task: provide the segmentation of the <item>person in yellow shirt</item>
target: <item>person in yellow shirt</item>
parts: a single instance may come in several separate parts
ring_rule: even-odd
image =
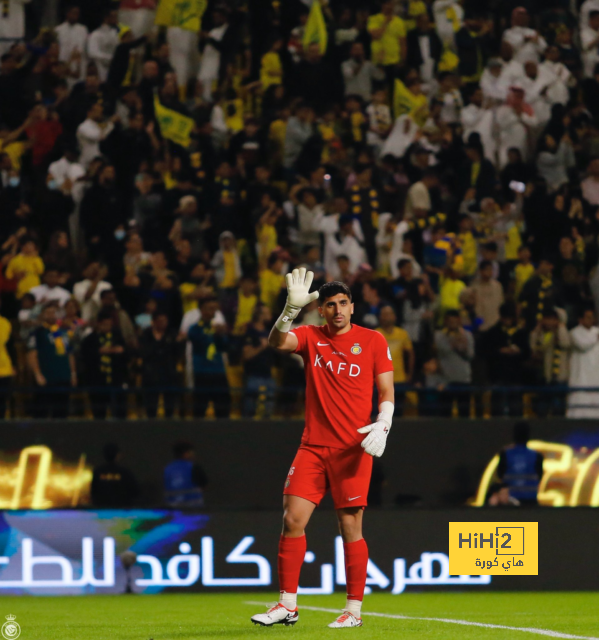
[[[4,420],[8,401],[8,391],[11,380],[16,374],[10,352],[13,348],[11,337],[12,327],[10,321],[4,317],[0,315],[0,420]]]
[[[282,272],[284,263],[280,256],[275,252],[268,258],[267,268],[262,271],[259,278],[260,282],[260,301],[271,309],[274,314],[277,301],[281,291],[285,284],[285,278]]]
[[[459,228],[458,237],[461,248],[461,252],[463,261],[462,275],[468,279],[473,277],[476,273],[478,265],[477,259],[478,249],[478,245],[477,240],[473,232],[474,226],[474,221],[469,215],[465,214],[459,217]]]
[[[380,327],[376,330],[384,336],[387,341],[394,368],[394,384],[401,384],[410,383],[413,377],[415,360],[415,352],[409,334],[403,328],[396,326],[397,317],[392,305],[381,306],[379,319]]]
[[[276,228],[276,223],[282,212],[273,199],[270,193],[263,193],[261,201],[262,213],[255,227],[256,235],[256,250],[258,261],[259,269],[263,269],[267,266],[269,257],[272,256],[278,245],[278,236]]]
[[[407,10],[407,14],[405,19],[406,31],[413,31],[416,27],[416,21],[419,16],[427,13],[427,7],[426,3],[421,0],[409,0]]]
[[[368,20],[367,29],[372,39],[371,50],[373,63],[384,67],[387,77],[387,81],[392,84],[399,66],[405,64],[407,52],[406,29],[404,21],[394,14],[394,2],[390,0],[383,0],[381,7],[381,13],[371,16]]]
[[[514,268],[515,292],[515,299],[518,300],[521,292],[526,283],[535,273],[535,268],[531,261],[531,252],[528,246],[524,245],[518,249],[518,262]]]
[[[256,295],[257,287],[257,283],[255,279],[245,275],[240,281],[237,297],[237,307],[234,324],[233,335],[244,335],[247,325],[251,322],[254,311],[258,302],[258,296]]]
[[[24,236],[21,242],[21,251],[9,261],[6,270],[6,275],[7,279],[16,279],[18,283],[16,292],[16,296],[19,300],[31,289],[41,284],[40,276],[44,273],[44,264],[42,260],[39,256],[37,247],[35,242],[30,236]]]
[[[277,36],[273,41],[267,53],[262,58],[261,62],[260,79],[264,93],[271,85],[277,85],[282,83],[283,74],[283,70],[279,53],[283,45],[283,40]]]
[[[439,320],[442,324],[446,312],[450,310],[459,311],[461,307],[461,302],[460,297],[466,285],[463,281],[459,279],[458,274],[452,268],[447,268],[445,274],[441,282],[439,293],[441,315]]]

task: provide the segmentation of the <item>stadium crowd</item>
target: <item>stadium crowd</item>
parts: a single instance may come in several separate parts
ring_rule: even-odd
[[[287,415],[301,414],[302,362],[297,356],[279,357],[267,346],[267,335],[285,300],[285,274],[299,264],[315,272],[315,286],[338,279],[352,288],[356,323],[381,331],[389,343],[404,409],[426,414],[522,415],[524,384],[556,388],[536,396],[526,411],[558,415],[566,410],[566,386],[599,387],[599,334],[594,313],[599,296],[599,1],[547,0],[540,1],[444,0],[323,1],[315,11],[308,0],[208,2],[200,32],[154,26],[155,0],[88,0],[71,3],[4,0],[0,17],[0,291],[0,415],[20,413],[58,417],[91,411],[94,417],[140,415]],[[599,416],[597,393],[570,393],[570,416]],[[321,323],[315,301],[297,318],[300,324]],[[171,128],[192,122],[188,137],[176,138]],[[488,398],[469,386],[501,387]],[[20,408],[16,388],[29,390]]]

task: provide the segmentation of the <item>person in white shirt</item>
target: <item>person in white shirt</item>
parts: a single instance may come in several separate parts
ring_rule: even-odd
[[[512,85],[520,83],[525,76],[525,73],[523,64],[514,59],[514,49],[509,42],[503,40],[501,44],[500,51],[501,71],[499,77],[499,81],[497,85],[497,94],[502,102],[506,100],[508,95],[509,89]],[[481,87],[483,85],[481,80]]]
[[[408,218],[412,216],[423,216],[428,215],[432,207],[429,189],[436,187],[438,183],[438,179],[436,171],[432,168],[424,169],[422,180],[413,184],[408,191],[406,200],[405,213]]]
[[[569,99],[569,92],[565,84],[554,75],[550,70],[545,67],[541,67],[534,62],[527,62],[525,65],[525,71],[526,75],[522,83],[525,90],[525,99],[527,103],[531,105],[538,119],[539,126],[546,124],[551,116],[551,108],[553,104],[559,103],[566,105]]]
[[[585,78],[593,78],[595,66],[599,63],[599,10],[592,10],[589,15],[589,22],[588,26],[582,29],[580,34],[583,64],[583,70]]]
[[[532,107],[524,102],[524,89],[520,86],[512,86],[506,103],[498,108],[496,116],[499,133],[499,158],[500,168],[504,168],[508,161],[508,150],[513,147],[518,148],[525,163],[531,157],[531,140],[530,133],[538,124],[538,120]]]
[[[132,31],[136,39],[149,33],[154,26],[155,17],[157,4],[156,0],[121,0],[119,8],[119,22],[128,26]]]
[[[43,305],[49,302],[57,302],[62,309],[71,297],[70,292],[59,286],[60,273],[53,265],[48,265],[43,277],[44,283],[33,288],[29,291],[35,298],[36,304]]]
[[[455,48],[455,33],[461,29],[463,23],[464,11],[459,0],[435,0],[433,3],[433,12],[437,33],[444,45]]]
[[[82,166],[87,169],[92,160],[101,154],[99,145],[112,131],[114,127],[114,118],[109,121],[104,121],[103,106],[99,103],[95,103],[88,111],[87,118],[77,129],[77,137],[81,150],[79,161]]]
[[[64,195],[72,197],[75,206],[69,218],[69,230],[72,244],[75,251],[80,251],[83,242],[79,218],[79,208],[85,192],[86,185],[82,179],[87,172],[78,161],[79,152],[76,148],[66,147],[61,158],[49,165],[46,185],[51,190],[60,190]]]
[[[188,80],[195,76],[197,72],[199,63],[199,34],[189,30],[178,27],[167,27],[167,43],[169,46],[169,62],[175,72],[179,89],[180,95],[184,95]]]
[[[88,37],[88,31],[86,27],[78,22],[80,15],[80,10],[78,6],[74,5],[68,8],[66,14],[64,22],[55,28],[55,32],[58,40],[59,50],[59,60],[66,63],[69,69],[69,75],[68,80],[70,88],[77,82],[85,78],[86,66],[86,45]]]
[[[350,273],[356,273],[360,264],[368,262],[366,252],[361,243],[356,236],[353,217],[349,214],[343,215],[336,214],[325,216],[323,212],[315,222],[315,226],[325,235],[324,264],[326,273],[334,279],[338,278],[340,274],[337,258],[343,254],[348,257],[350,265]]]
[[[229,27],[228,17],[224,10],[213,10],[213,19],[215,26],[208,34],[208,41],[204,48],[202,56],[198,78],[202,84],[202,95],[205,100],[210,101],[212,96],[213,86],[217,81],[219,76],[221,61],[221,53],[218,47],[218,43],[222,41]]]
[[[384,142],[390,131],[392,126],[392,119],[390,107],[386,103],[386,90],[378,90],[373,95],[371,104],[366,107],[366,112],[369,122],[369,129],[367,133],[367,144],[372,147],[376,158],[378,158]]]
[[[81,309],[81,315],[82,319],[89,322],[96,317],[101,304],[100,297],[102,292],[107,290],[112,289],[112,285],[103,279],[109,274],[106,266],[98,262],[92,262],[86,266],[82,273],[84,279],[74,284],[73,289],[73,297],[79,302]]]
[[[107,78],[109,67],[117,47],[120,43],[119,34],[117,27],[118,23],[118,12],[113,9],[107,10],[102,24],[94,31],[89,35],[87,47],[87,51],[89,58],[95,62],[98,70],[98,74],[101,82],[105,82]]]
[[[589,17],[591,11],[599,11],[599,0],[586,0],[582,4],[579,11],[579,28],[581,32],[585,28],[589,26]]]
[[[443,72],[438,75],[439,83],[439,92],[435,98],[442,103],[440,119],[444,124],[457,124],[460,120],[460,113],[463,106],[463,102],[460,91],[456,88],[457,76],[451,72]]]
[[[25,9],[24,5],[29,3],[32,0],[3,0],[0,4],[0,55],[7,53],[16,41],[25,37]]]
[[[513,10],[511,20],[511,28],[507,29],[503,34],[503,40],[508,42],[513,47],[515,60],[523,64],[529,61],[539,62],[541,54],[546,50],[547,44],[543,37],[534,29],[529,28],[529,15],[527,11],[524,7],[518,7]]]
[[[570,332],[572,350],[568,385],[572,388],[580,387],[587,388],[599,388],[599,329],[596,325],[596,319],[593,311],[588,309],[582,311],[578,326]],[[599,392],[589,391],[574,391],[568,395],[568,402],[567,417],[575,419],[590,418],[599,419]]]
[[[544,56],[544,61],[539,66],[540,69],[545,69],[552,72],[565,86],[571,89],[576,86],[576,79],[565,65],[561,61],[561,53],[559,48],[555,45],[551,45],[546,49]]]
[[[50,189],[58,189],[62,191],[66,194],[70,194],[75,202],[80,202],[83,197],[83,184],[79,181],[86,173],[84,168],[78,161],[78,153],[74,148],[66,147],[62,157],[49,165],[47,185]]]
[[[404,114],[395,119],[394,125],[381,150],[381,156],[390,155],[397,158],[403,157],[406,151],[415,140],[420,129],[409,114]]]
[[[345,89],[345,95],[360,95],[365,102],[370,101],[372,94],[372,83],[374,79],[379,81],[384,79],[384,73],[381,69],[365,58],[364,45],[360,42],[355,42],[351,45],[350,54],[350,58],[341,64],[341,69],[344,81]]]
[[[506,96],[506,88],[502,78],[503,61],[496,57],[489,60],[480,80],[480,87],[483,93],[484,98],[490,103],[504,103]]]
[[[483,104],[484,98],[482,88],[476,87],[471,93],[468,106],[461,110],[461,120],[463,128],[463,136],[464,142],[467,142],[471,134],[475,132],[479,134],[484,150],[484,156],[494,164],[496,163],[496,141],[493,134],[494,124],[494,115],[493,110],[483,108]]]

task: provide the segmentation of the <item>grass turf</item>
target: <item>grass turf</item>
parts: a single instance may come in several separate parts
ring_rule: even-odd
[[[249,601],[266,602],[276,600],[277,594],[247,593],[211,594],[56,597],[0,597],[0,622],[8,614],[15,614],[22,630],[20,640],[179,640],[289,637],[305,639],[320,639],[334,636],[340,632],[325,627],[335,618],[334,614],[315,611],[301,611],[301,605],[328,608],[339,608],[345,603],[343,594],[328,596],[303,596],[300,600],[300,620],[295,627],[263,628],[250,624],[250,616],[265,611],[264,607],[245,604]],[[599,637],[599,593],[437,593],[392,595],[378,593],[366,597],[364,611],[422,617],[456,619],[518,627],[531,627],[580,636]],[[365,616],[363,629],[340,633],[358,634],[361,639],[398,638],[404,640],[421,639],[456,640],[524,640],[546,636],[509,630],[460,626],[438,621],[404,620]]]

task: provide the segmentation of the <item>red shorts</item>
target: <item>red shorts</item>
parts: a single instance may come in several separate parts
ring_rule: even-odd
[[[318,505],[330,488],[335,508],[366,507],[372,470],[373,458],[365,452],[359,444],[348,449],[342,449],[312,445],[300,445],[285,482],[284,495],[294,495],[310,501]]]

